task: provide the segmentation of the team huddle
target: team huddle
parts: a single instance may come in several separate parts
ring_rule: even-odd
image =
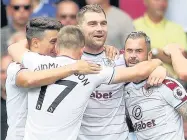
[[[138,140],[184,140],[184,134],[182,117],[187,120],[187,93],[180,83],[173,79],[166,76],[166,70],[159,59],[152,59],[150,38],[143,32],[133,32],[128,35],[125,43],[124,54],[120,55],[116,55],[117,50],[113,47],[104,45],[107,33],[107,24],[105,12],[99,5],[87,5],[80,9],[77,15],[78,26],[66,26],[62,27],[61,23],[51,18],[40,17],[31,19],[26,26],[26,35],[27,39],[11,45],[8,50],[14,61],[9,66],[7,72],[6,88],[7,96],[8,131],[6,140],[128,140],[129,130],[129,124],[125,118],[129,117],[131,125]],[[166,48],[166,54],[170,54]]]

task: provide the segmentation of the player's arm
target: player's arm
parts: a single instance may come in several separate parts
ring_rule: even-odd
[[[163,81],[163,85],[160,90],[161,94],[162,97],[163,95],[163,97],[168,103],[170,105],[177,110],[180,115],[186,120],[187,120],[187,94],[183,86],[177,81],[171,78],[167,78]]]
[[[165,54],[171,56],[172,64],[174,69],[178,76],[181,80],[187,81],[187,59],[186,59],[181,51],[180,46],[176,44],[171,44],[167,46],[166,46],[164,50]]]
[[[182,116],[185,121],[187,121],[187,102],[186,102],[181,106],[177,109],[177,110],[181,116]]]
[[[149,76],[147,80],[147,82],[145,86],[143,87],[148,88],[154,86],[160,86],[166,77],[167,76],[167,72],[166,68],[165,68],[162,66],[158,66]]]
[[[16,78],[16,85],[18,86],[27,88],[38,87],[51,84],[60,79],[63,79],[71,75],[76,73],[83,74],[94,74],[99,73],[100,69],[101,70],[100,66],[99,66],[95,64],[89,63],[83,60],[80,60],[75,63],[71,64],[58,68],[45,70],[37,71],[34,72],[27,69],[23,69],[18,72]]]
[[[171,55],[172,63],[174,69],[177,74],[181,80],[187,81],[187,59],[185,59],[185,58],[180,51],[177,51]]]
[[[111,83],[115,83],[126,82],[131,82],[140,81],[145,79],[152,73],[154,69],[158,67],[158,66],[162,64],[162,63],[163,62],[158,59],[152,59],[152,60],[141,62],[132,67],[116,67],[115,70],[115,74],[113,79]]]
[[[163,50],[162,49],[158,49],[154,48],[153,50],[152,48],[153,58],[157,58],[164,62],[164,63],[171,64],[172,62],[171,63],[171,58],[170,57],[165,55]]]
[[[8,52],[11,57],[12,57],[15,62],[23,63],[21,62],[22,60],[22,58],[24,54],[24,53],[29,51],[28,43],[26,39],[24,40],[22,40],[9,46],[8,48]]]

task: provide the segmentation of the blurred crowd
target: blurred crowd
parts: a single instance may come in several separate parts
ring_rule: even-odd
[[[5,89],[6,71],[8,65],[11,61],[10,57],[7,53],[7,47],[13,43],[26,38],[25,33],[25,26],[29,19],[34,17],[41,16],[51,17],[55,18],[60,21],[64,25],[76,25],[76,15],[80,7],[84,6],[86,4],[91,4],[96,3],[100,4],[106,13],[107,20],[108,24],[108,32],[107,37],[106,44],[111,45],[116,47],[120,50],[123,50],[126,38],[129,33],[135,30],[143,31],[150,37],[151,41],[152,51],[155,58],[159,58],[164,62],[169,74],[177,80],[177,76],[173,70],[169,58],[164,55],[162,48],[170,43],[177,43],[183,46],[183,53],[187,56],[186,49],[187,51],[187,14],[186,10],[187,6],[187,0],[121,0],[117,1],[109,0],[51,0],[1,0],[2,8],[2,14],[1,25],[4,27],[1,27],[1,128],[1,140],[5,139],[7,127],[6,118],[6,93]],[[180,81],[182,83],[186,86],[186,82]],[[186,132],[186,138],[187,136],[187,130]]]

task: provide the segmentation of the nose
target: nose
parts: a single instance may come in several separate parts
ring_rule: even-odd
[[[104,28],[100,25],[102,24],[98,24],[97,29],[98,31],[102,31],[103,29]]]
[[[136,58],[137,56],[135,51],[133,51],[130,55],[131,58]]]
[[[20,7],[19,11],[23,13],[23,12],[27,11],[23,8],[25,7]]]

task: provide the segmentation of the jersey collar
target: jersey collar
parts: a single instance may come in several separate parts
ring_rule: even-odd
[[[105,51],[103,50],[102,52],[95,54],[89,53],[84,51],[84,54],[88,55],[97,56],[103,53]]]
[[[136,89],[140,89],[142,86],[143,88],[146,83],[147,79],[145,80],[143,80],[138,83],[133,83],[135,82],[132,83],[133,85]]]

